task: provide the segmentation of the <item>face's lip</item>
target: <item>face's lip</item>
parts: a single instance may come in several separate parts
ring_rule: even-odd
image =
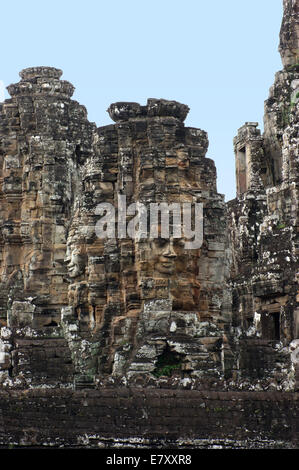
[[[161,264],[163,268],[168,269],[173,269],[174,267],[174,262],[162,262]]]
[[[165,256],[164,255],[161,259],[161,262],[164,264],[174,264],[175,260],[173,258],[169,258]]]

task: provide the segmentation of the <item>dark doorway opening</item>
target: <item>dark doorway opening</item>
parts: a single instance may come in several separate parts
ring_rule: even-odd
[[[280,340],[280,314],[279,312],[276,312],[272,313],[262,314],[262,335],[263,339],[274,340]]]

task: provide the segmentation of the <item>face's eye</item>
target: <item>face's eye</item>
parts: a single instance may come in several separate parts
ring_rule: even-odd
[[[165,247],[166,247],[169,242],[169,240],[161,238],[158,238],[154,240],[154,245],[157,249],[161,249]]]
[[[167,245],[168,241],[167,239],[160,238],[156,240],[156,244],[160,247],[163,247]]]
[[[174,238],[173,245],[177,247],[184,248],[185,244],[185,241],[182,239],[175,239]]]

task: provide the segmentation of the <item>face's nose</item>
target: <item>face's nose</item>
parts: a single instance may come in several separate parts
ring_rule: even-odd
[[[64,261],[66,264],[70,264],[69,263],[71,260],[71,256],[70,256],[71,254],[69,248],[67,248],[65,256]]]
[[[169,258],[175,258],[177,256],[175,251],[174,250],[173,246],[173,242],[174,241],[170,240],[165,247],[165,250],[163,252],[163,256]]]

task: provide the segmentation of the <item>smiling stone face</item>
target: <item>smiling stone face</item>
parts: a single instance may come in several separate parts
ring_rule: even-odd
[[[153,254],[154,264],[154,270],[162,274],[173,274],[175,270],[175,261],[177,257],[174,247],[173,240],[168,239],[159,238],[151,242],[151,246]]]
[[[182,263],[182,257],[184,249],[184,240],[180,238],[172,238],[166,239],[162,238],[158,238],[151,241],[151,255],[153,262],[153,267],[154,273],[159,273],[159,275],[167,275],[167,277],[175,274],[181,272],[183,268]]]
[[[82,248],[80,246],[76,245],[69,244],[68,246],[67,244],[66,256],[64,260],[67,266],[69,277],[73,278],[77,277],[83,273],[85,268],[85,259]]]

